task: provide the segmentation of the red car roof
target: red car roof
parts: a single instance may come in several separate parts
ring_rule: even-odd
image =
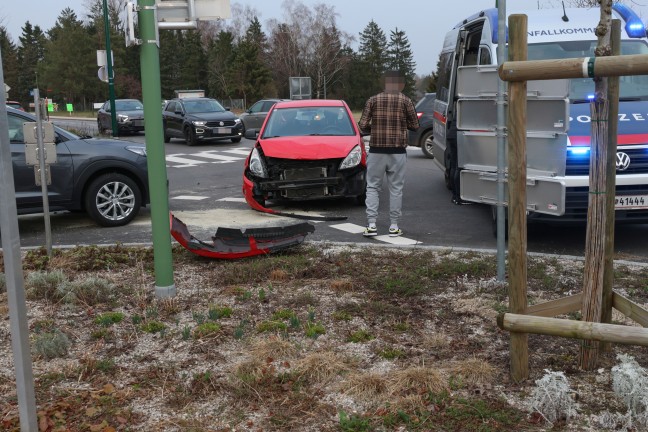
[[[275,106],[275,108],[289,108],[312,107],[346,106],[343,100],[318,99],[306,99],[304,100],[295,100],[278,102]]]

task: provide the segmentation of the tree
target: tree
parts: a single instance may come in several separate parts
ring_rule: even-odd
[[[234,60],[235,54],[234,35],[226,31],[221,31],[216,38],[210,45],[208,49],[208,86],[210,94],[225,97],[231,96],[232,92],[232,84],[230,78],[230,66]]]
[[[361,60],[366,64],[366,71],[371,89],[368,94],[376,93],[382,89],[382,77],[388,65],[388,54],[387,56],[388,45],[386,37],[381,28],[372,20],[367,25],[360,35],[359,54]]]
[[[413,55],[408,38],[404,31],[396,29],[390,32],[390,41],[387,52],[388,58],[388,68],[394,70],[398,70],[405,79],[405,86],[403,93],[411,97],[415,95],[415,68],[416,64],[413,59]]]
[[[16,92],[18,88],[18,58],[17,49],[4,26],[0,26],[0,52],[2,56],[2,65],[5,84],[9,86],[12,90],[10,90],[11,94],[17,94]],[[4,91],[1,88],[0,91]]]
[[[17,49],[18,70],[20,71],[17,78],[17,84],[13,94],[16,99],[24,105],[34,101],[30,99],[30,91],[37,87],[38,79],[38,65],[43,61],[45,53],[45,45],[47,42],[47,38],[39,26],[32,26],[28,20],[22,28],[22,34],[19,38],[20,45]]]
[[[80,103],[83,109],[88,109],[95,97],[99,83],[96,68],[96,51],[89,32],[71,8],[66,8],[61,12],[53,28],[48,30],[49,40],[46,45],[44,60],[39,70],[42,74],[44,83],[54,90],[54,97],[62,98],[64,103]]]

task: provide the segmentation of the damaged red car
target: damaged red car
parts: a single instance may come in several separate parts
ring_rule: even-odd
[[[258,211],[266,211],[266,201],[283,199],[300,200],[351,197],[364,205],[366,182],[366,150],[357,125],[347,104],[341,100],[297,100],[277,103],[269,113],[260,130],[246,129],[245,138],[257,140],[246,161],[243,177],[243,193],[249,205]]]

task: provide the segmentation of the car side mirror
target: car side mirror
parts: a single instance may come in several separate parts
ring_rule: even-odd
[[[246,131],[245,129],[244,137],[247,139],[256,140],[258,136],[258,132],[260,132],[256,129],[247,129]]]
[[[229,107],[225,107],[226,112],[227,111],[231,111],[231,108]]]

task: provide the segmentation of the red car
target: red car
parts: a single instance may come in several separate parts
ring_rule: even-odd
[[[276,103],[270,111],[260,130],[246,129],[245,138],[257,140],[246,161],[243,176],[243,193],[249,205],[259,211],[269,211],[265,207],[266,200],[286,199],[303,200],[348,197],[353,197],[360,203],[364,203],[366,183],[366,150],[357,125],[347,104],[340,100],[297,100]]]

